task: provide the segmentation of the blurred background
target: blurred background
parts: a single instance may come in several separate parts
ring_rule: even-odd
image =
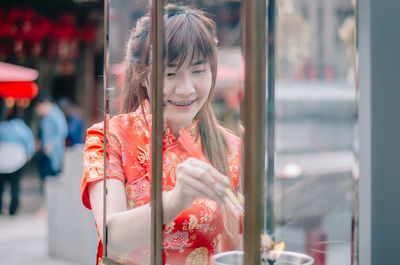
[[[276,23],[276,159],[276,178],[274,186],[274,217],[276,224],[275,235],[278,241],[285,241],[287,250],[306,253],[314,257],[316,265],[355,264],[358,216],[357,211],[358,170],[357,105],[358,97],[355,73],[356,59],[356,37],[355,0],[322,1],[318,0],[277,0]],[[79,141],[71,135],[66,137],[62,171],[55,176],[47,177],[42,191],[36,156],[26,163],[20,182],[20,203],[17,213],[11,216],[7,212],[11,190],[6,184],[4,188],[2,213],[0,217],[0,260],[6,264],[94,264],[97,239],[91,214],[80,202],[79,185],[82,172],[82,153],[85,128],[103,119],[103,1],[93,0],[0,0],[0,61],[37,70],[38,77],[31,80],[38,88],[15,94],[6,88],[1,92],[8,108],[17,107],[21,117],[38,140],[40,119],[29,103],[40,92],[47,93],[64,113],[70,130],[74,129],[73,116],[82,122]],[[218,32],[218,70],[215,111],[224,125],[237,132],[239,127],[244,93],[244,67],[242,49],[242,2],[230,0],[200,0],[182,2],[195,5],[205,10],[216,23]],[[111,88],[110,115],[119,114],[123,69],[124,51],[129,31],[137,19],[148,11],[148,0],[111,0],[110,19],[110,72]]]

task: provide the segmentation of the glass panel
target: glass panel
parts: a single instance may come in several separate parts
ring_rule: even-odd
[[[353,232],[357,223],[357,168],[354,155],[356,149],[354,132],[357,120],[356,105],[356,91],[354,81],[355,46],[356,30],[354,1],[278,0],[277,37],[277,74],[276,97],[276,170],[275,193],[275,218],[277,224],[275,234],[278,241],[285,241],[287,250],[305,253],[315,258],[315,264],[353,264],[353,258],[355,237]]]
[[[108,221],[108,258],[121,264],[150,264],[150,248],[151,214],[149,205],[151,186],[151,157],[150,153],[151,143],[151,121],[150,104],[143,102],[142,107],[139,106],[135,89],[141,89],[144,83],[137,83],[135,78],[144,68],[148,73],[151,66],[148,53],[140,47],[146,40],[150,41],[149,31],[150,17],[142,19],[149,12],[149,1],[134,1],[112,0],[110,4],[109,37],[109,77],[110,81],[109,88],[109,117],[107,153],[107,177],[113,179],[107,182],[107,216],[112,219]],[[150,43],[146,43],[147,47],[150,50]],[[146,75],[147,83],[150,77]],[[134,27],[138,24],[136,32]]]
[[[355,33],[354,7],[345,0],[332,3],[313,1],[278,0],[276,58],[276,178],[274,186],[275,240],[286,242],[286,250],[308,254],[315,258],[315,264],[347,264],[351,259],[357,221],[356,207],[357,171],[353,131],[356,124],[355,87],[352,79]],[[242,249],[240,232],[241,198],[239,139],[245,129],[240,126],[240,105],[243,95],[244,70],[241,49],[241,3],[234,1],[202,1],[196,10],[173,6],[167,7],[166,32],[164,99],[165,124],[163,162],[163,181],[165,217],[164,248],[166,262],[173,264],[187,263],[206,264],[211,256],[218,252],[235,249]],[[110,257],[126,264],[149,263],[150,213],[148,205],[151,179],[150,131],[151,114],[146,92],[150,87],[150,46],[140,39],[149,33],[142,19],[136,31],[130,31],[137,22],[148,10],[148,6],[138,1],[113,0],[111,4],[110,37],[110,77],[109,102],[110,116],[107,175],[116,181],[108,182],[109,211],[116,211],[111,216],[109,235]],[[203,171],[209,163],[228,177],[230,192],[220,188],[223,177],[213,171]],[[127,58],[133,59],[134,65],[128,66],[124,63],[129,32],[136,36]],[[218,50],[213,54],[214,37],[210,32],[212,24],[206,17],[216,21]],[[127,87],[132,93],[123,93],[125,71],[131,78]],[[181,12],[193,14],[191,23],[181,18]],[[115,182],[124,185],[117,195],[112,193]],[[133,100],[133,86],[143,93]],[[123,202],[121,208],[112,205],[114,198]],[[217,127],[213,115],[222,123],[223,128]],[[223,136],[227,140],[229,151],[220,140]],[[186,138],[179,133],[183,125]],[[203,107],[213,100],[210,108]],[[199,10],[208,12],[204,17]],[[190,156],[197,160],[186,160]]]
[[[236,2],[216,1],[205,1],[194,9],[187,6],[167,5],[164,18],[166,39],[164,85],[164,113],[165,127],[163,139],[163,196],[165,225],[163,239],[165,264],[209,264],[211,256],[223,250],[232,250],[241,248],[240,222],[243,211],[243,200],[236,195],[240,192],[240,144],[239,107],[243,94],[243,73],[240,46],[241,39],[240,4]],[[151,148],[151,67],[150,38],[145,38],[149,32],[149,20],[141,18],[148,12],[148,6],[142,1],[112,0],[110,12],[110,72],[109,107],[110,113],[107,152],[107,176],[113,180],[107,182],[108,196],[107,214],[109,218],[108,245],[109,257],[123,264],[150,264],[150,220]],[[125,210],[124,199],[127,205]]]
[[[164,237],[165,262],[169,264],[208,264],[211,256],[221,251],[238,249],[241,241],[239,236],[241,210],[236,205],[238,200],[234,194],[240,190],[240,153],[239,126],[240,56],[240,48],[232,45],[239,43],[239,5],[226,3],[221,1],[205,1],[201,3],[196,3],[197,8],[181,7],[167,4],[166,38],[167,42],[164,87],[164,116],[166,123],[164,154],[164,190],[169,190],[183,203],[176,217],[167,221]],[[166,197],[164,207],[171,205],[174,199]],[[219,126],[217,119],[221,121],[223,126]]]

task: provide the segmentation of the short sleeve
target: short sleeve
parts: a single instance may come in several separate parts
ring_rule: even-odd
[[[104,178],[104,134],[103,123],[98,123],[89,128],[87,132],[83,157],[83,174],[81,182],[81,196],[82,202],[86,208],[91,209],[90,201],[89,197],[88,184],[105,179]],[[125,183],[125,179],[122,167],[120,146],[117,135],[111,131],[108,135],[107,152],[107,179],[117,179]]]

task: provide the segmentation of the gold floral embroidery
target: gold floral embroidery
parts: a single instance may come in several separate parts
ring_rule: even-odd
[[[208,256],[208,252],[207,248],[203,247],[201,247],[196,249],[189,254],[186,259],[185,265],[206,265],[207,263]]]
[[[193,137],[197,136],[197,130],[196,126],[191,126],[187,131],[188,135]]]
[[[165,229],[165,234],[171,233],[173,230],[175,226],[175,222],[174,221],[170,223]]]
[[[216,217],[215,213],[217,208],[217,203],[207,199],[201,198],[197,200],[198,205],[202,208],[202,215],[200,218],[200,222],[203,223],[209,223],[213,221]]]
[[[129,209],[130,209],[143,205],[147,202],[145,198],[147,198],[150,193],[150,184],[144,177],[136,182],[129,184],[125,189],[128,208]]]
[[[184,225],[183,226],[183,230],[186,231],[190,231],[188,232],[193,233],[193,231],[199,227],[198,223],[198,219],[197,217],[193,215],[189,215],[189,221],[185,221]]]
[[[163,245],[164,249],[169,250],[178,250],[179,253],[183,253],[184,249],[192,245],[193,244],[189,242],[189,233],[185,231],[186,232],[175,231],[177,232],[171,233],[173,234],[164,235],[163,240]]]
[[[149,160],[150,162],[149,151],[149,144],[147,144],[145,148],[146,148],[146,150],[139,146],[138,147],[137,157],[139,161],[139,162],[142,166],[146,164]]]
[[[99,138],[101,137],[95,136],[91,136],[93,137],[88,137],[86,141],[86,145],[88,146],[91,145],[101,144],[102,143],[102,139]]]
[[[173,185],[175,185],[176,181],[176,168],[178,164],[182,162],[176,154],[172,152],[169,152],[164,155],[163,162],[163,178],[167,178],[164,181],[163,185],[165,185],[169,182]]]
[[[217,203],[215,201],[209,200],[204,200],[204,203],[206,207],[210,208],[211,211],[215,212],[217,208]]]
[[[173,139],[171,129],[172,128],[168,127],[165,130],[164,134],[165,138],[164,140],[164,144],[168,146],[172,144],[173,143]]]

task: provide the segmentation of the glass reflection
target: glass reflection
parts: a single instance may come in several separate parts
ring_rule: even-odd
[[[237,250],[241,241],[241,218],[243,214],[243,198],[238,196],[240,189],[240,157],[241,139],[230,130],[238,132],[239,79],[235,76],[225,83],[217,83],[218,61],[216,26],[210,15],[196,8],[183,5],[167,4],[164,17],[166,43],[165,47],[164,96],[163,176],[164,232],[163,236],[164,260],[165,264],[209,264],[211,255],[220,251]],[[148,8],[134,1],[112,1],[110,28],[110,73],[109,106],[110,114],[107,120],[107,211],[107,256],[123,264],[150,264],[150,229],[151,153],[151,86],[150,17],[146,13]],[[84,157],[84,175],[82,183],[85,205],[93,211],[100,238],[104,239],[103,228],[103,122],[92,126],[88,131]],[[218,98],[219,117],[227,117],[227,127],[222,126],[215,113],[213,101],[215,94]],[[102,241],[100,240],[97,263],[101,265],[102,251]],[[128,31],[129,37],[126,44],[120,42]],[[226,109],[224,99],[231,100]],[[125,17],[127,10],[131,10],[131,16]],[[130,29],[125,26],[130,24],[135,25]],[[120,52],[125,45],[125,53]],[[229,90],[230,96],[225,97]]]
[[[346,0],[321,2],[314,0],[308,1],[278,0],[277,39],[276,137],[275,219],[277,224],[275,234],[279,241],[285,241],[287,250],[305,253],[315,258],[315,264],[354,264],[356,255],[354,230],[356,225],[357,185],[357,165],[355,161],[353,149],[357,141],[354,137],[354,131],[357,120],[356,107],[356,91],[354,81],[354,74],[356,25],[354,16],[355,8],[355,1]]]
[[[357,215],[351,211],[356,208],[357,172],[353,155],[353,128],[356,122],[353,70],[355,33],[354,7],[349,0],[323,2],[316,0],[307,1],[279,0],[277,17],[276,122],[276,177],[274,189],[274,217],[276,221],[275,237],[277,242],[285,242],[286,250],[308,254],[315,258],[315,264],[347,264],[351,259],[354,226],[357,222]],[[165,83],[165,122],[163,165],[163,181],[165,216],[164,249],[166,264],[208,264],[211,255],[218,252],[239,248],[241,211],[240,183],[240,135],[244,130],[240,125],[240,105],[243,95],[243,83],[244,75],[241,51],[240,3],[236,1],[202,1],[201,9],[210,12],[205,15],[200,10],[169,6],[166,16]],[[150,141],[151,134],[150,89],[149,17],[144,17],[148,10],[147,1],[133,1],[113,0],[111,4],[110,39],[110,114],[107,151],[108,221],[108,247],[110,257],[124,264],[148,264],[150,259],[148,244],[150,237],[150,208],[149,204],[151,176]],[[89,131],[90,136],[86,143],[83,194],[87,206],[92,208],[101,235],[102,217],[103,135],[103,124],[96,124]],[[103,255],[99,247],[98,262]],[[190,13],[191,24],[187,24]]]

